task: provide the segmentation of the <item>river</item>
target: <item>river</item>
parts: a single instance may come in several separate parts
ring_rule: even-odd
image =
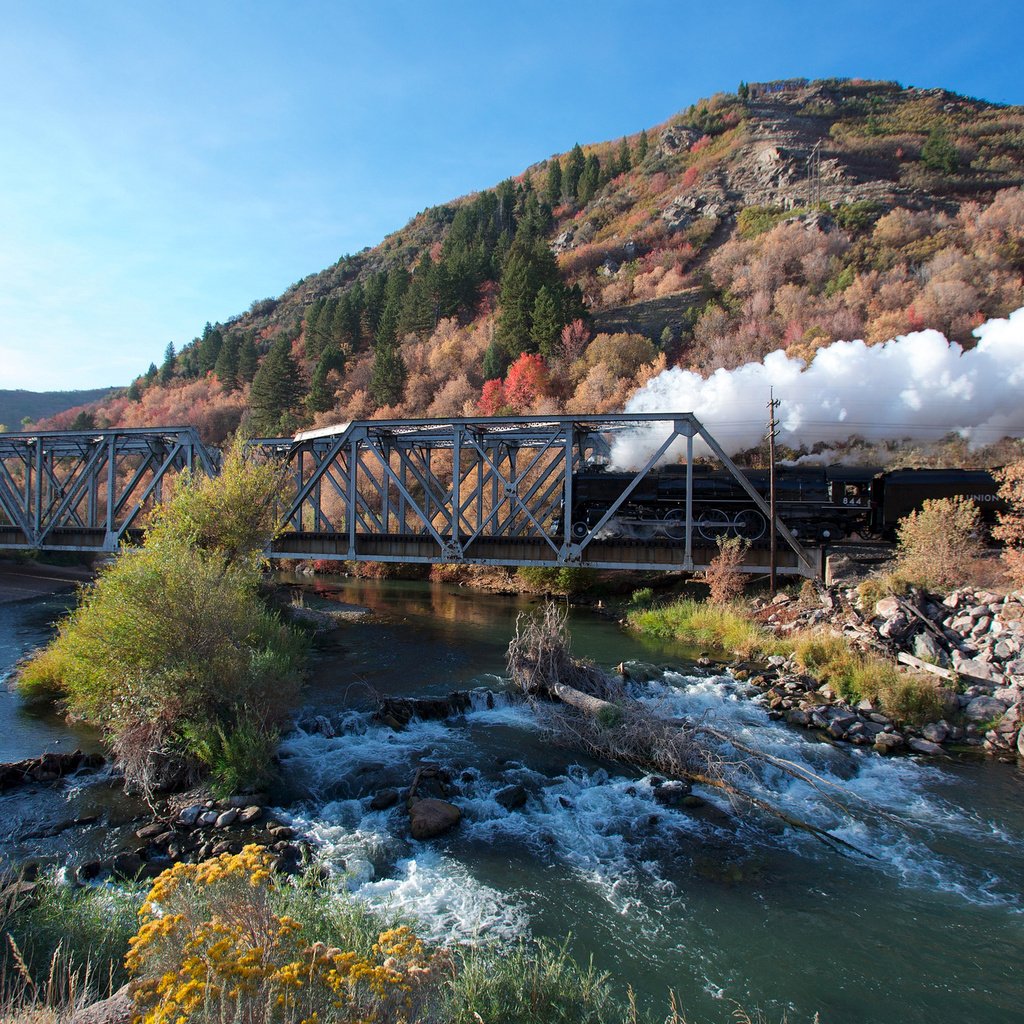
[[[340,601],[368,607],[372,615],[348,623],[315,655],[302,720],[325,715],[338,735],[298,729],[283,740],[281,814],[308,835],[361,899],[416,915],[425,934],[446,941],[498,941],[528,934],[566,940],[574,954],[608,971],[621,991],[632,984],[642,1005],[661,1010],[672,988],[691,1023],[729,1021],[735,1003],[775,1020],[858,1024],[1004,1023],[1021,1019],[1020,963],[1024,952],[1024,816],[1021,767],[977,760],[884,759],[868,750],[825,744],[809,733],[770,720],[727,673],[695,664],[692,651],[631,636],[588,609],[570,611],[574,651],[608,667],[631,661],[657,664],[659,675],[636,691],[657,713],[673,716],[704,714],[745,743],[805,766],[865,802],[857,813],[837,808],[810,786],[781,773],[749,780],[748,789],[856,844],[865,855],[842,856],[807,835],[727,804],[710,791],[706,808],[679,810],[660,807],[644,774],[596,762],[551,742],[528,707],[498,698],[447,722],[415,722],[399,733],[370,721],[371,694],[438,695],[457,689],[505,690],[504,656],[518,612],[534,606],[529,600],[433,584],[323,577],[299,582],[312,606]],[[2,850],[11,856],[83,857],[99,844],[115,849],[137,808],[120,798],[101,775],[61,791],[0,796]],[[440,764],[454,777],[463,820],[455,832],[423,844],[408,839],[403,810],[371,811],[368,800],[383,787],[407,785],[421,760]],[[30,716],[10,694],[0,696],[0,760],[97,741],[51,718]],[[48,634],[50,620],[68,601],[53,598],[0,607],[0,669]],[[25,839],[26,830],[84,812],[99,813],[109,829],[72,828],[55,838]],[[524,808],[508,812],[493,797],[514,782],[530,793]]]

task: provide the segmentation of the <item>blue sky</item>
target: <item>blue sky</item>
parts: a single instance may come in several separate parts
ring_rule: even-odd
[[[733,90],[741,79],[844,76],[895,79],[907,85],[940,86],[998,102],[1024,103],[1020,63],[1024,33],[1019,3],[760,3],[620,2],[423,3],[206,0],[171,4],[0,0],[0,388],[60,389],[124,384],[159,358],[169,340],[180,348],[210,322],[224,319],[395,230],[421,209],[493,184],[556,151],[637,131],[716,91]]]

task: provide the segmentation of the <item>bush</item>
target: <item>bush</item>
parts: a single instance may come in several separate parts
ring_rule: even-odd
[[[981,545],[977,538],[980,522],[980,514],[974,502],[965,497],[925,500],[921,510],[912,512],[900,522],[897,528],[898,539],[897,572],[909,582],[935,589],[954,587],[963,584],[968,578],[972,564],[981,554]]]
[[[718,554],[712,560],[708,568],[694,577],[699,582],[706,584],[709,588],[709,600],[715,605],[726,605],[738,598],[743,592],[745,585],[744,575],[740,569],[749,544],[739,537],[717,538]]]
[[[637,590],[632,593],[629,600],[629,607],[636,609],[641,609],[650,607],[654,602],[654,594],[653,589],[649,587],[645,587]]]
[[[278,470],[245,462],[238,448],[227,457],[222,478],[191,478],[159,513],[140,548],[125,548],[83,593],[78,606],[59,626],[55,640],[31,660],[19,676],[19,689],[30,698],[59,693],[71,715],[104,728],[123,763],[128,781],[149,790],[158,755],[180,750],[195,764],[202,750],[189,741],[222,733],[224,740],[216,760],[222,785],[258,752],[264,757],[274,724],[286,714],[298,690],[306,642],[267,610],[260,597],[262,553],[275,527],[270,508],[279,487]]]
[[[1000,483],[999,496],[1006,502],[1007,510],[998,514],[998,524],[992,531],[996,539],[1003,541],[1005,546],[1002,556],[1008,573],[1016,586],[1024,588],[1024,459],[1019,459],[996,473]]]
[[[561,567],[521,566],[516,571],[519,578],[524,581],[531,590],[542,593],[571,595],[580,593],[592,587],[595,579],[594,571],[578,567]]]
[[[283,912],[271,871],[274,855],[258,846],[248,846],[239,855],[226,854],[198,865],[180,864],[158,876],[140,912],[140,928],[131,941],[126,963],[138,980],[135,996],[143,1024],[158,1024],[178,1020],[215,1023],[225,1020],[270,1021],[312,1020],[402,1022],[420,1019],[420,1008],[432,997],[445,957],[428,951],[409,928],[402,926],[379,932],[369,951],[329,946],[314,939],[297,919]]]

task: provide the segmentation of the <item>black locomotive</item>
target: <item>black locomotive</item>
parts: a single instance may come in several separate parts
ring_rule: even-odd
[[[893,538],[898,521],[929,499],[965,496],[976,502],[985,522],[993,522],[997,511],[1003,508],[995,478],[986,471],[947,469],[904,469],[891,471],[858,467],[779,467],[776,472],[776,507],[779,518],[800,540],[834,542],[850,536]],[[686,466],[671,466],[646,474],[604,525],[598,535],[600,539],[626,538],[682,540],[685,536]],[[738,536],[755,544],[768,539],[767,520],[745,489],[727,470],[694,466],[692,502],[695,535],[709,542],[725,536]],[[572,537],[582,540],[596,526],[634,478],[634,474],[592,466],[573,475]],[[743,470],[744,477],[766,503],[770,500],[768,470]]]

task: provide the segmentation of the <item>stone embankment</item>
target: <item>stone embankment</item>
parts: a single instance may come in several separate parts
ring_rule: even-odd
[[[941,716],[918,727],[901,727],[867,699],[853,705],[841,700],[833,688],[799,672],[792,661],[782,657],[769,658],[770,672],[749,676],[774,717],[827,732],[832,738],[874,748],[885,753],[907,750],[922,754],[938,754],[955,747],[974,748],[1005,759],[1024,755],[1024,591],[1003,596],[980,590],[960,589],[940,598],[912,590],[906,597],[886,597],[865,608],[859,607],[857,590],[826,592],[818,607],[801,607],[783,594],[761,612],[766,625],[783,635],[808,627],[833,627],[858,647],[889,655],[913,672],[934,674],[944,704]]]

